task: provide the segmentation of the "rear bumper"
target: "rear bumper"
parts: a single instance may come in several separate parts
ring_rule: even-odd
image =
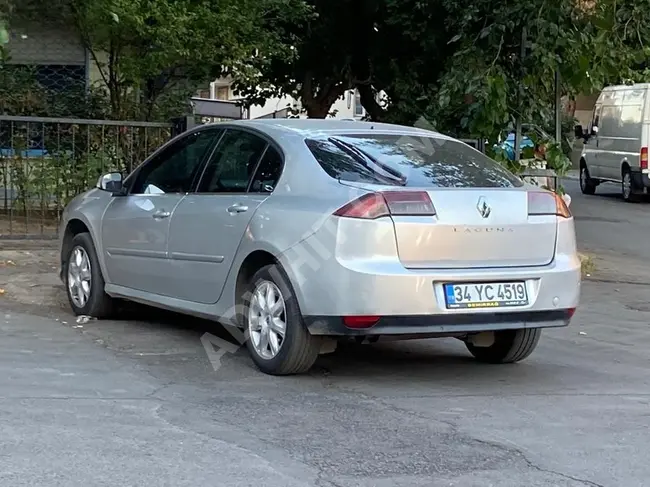
[[[633,171],[632,176],[634,184],[637,188],[650,188],[650,175],[646,173],[642,173],[641,171]]]
[[[406,269],[397,257],[397,248],[392,224],[383,224],[375,221],[341,222],[330,233],[318,232],[279,256],[280,263],[287,272],[294,289],[303,316],[320,317],[343,316],[378,316],[422,320],[422,316],[441,320],[434,326],[470,322],[462,315],[468,315],[477,323],[498,315],[518,315],[508,327],[515,328],[526,322],[521,313],[550,312],[576,308],[579,302],[581,282],[581,263],[577,253],[572,218],[559,221],[555,257],[549,265],[535,267],[444,269]],[[518,308],[474,309],[471,314],[462,309],[448,309],[445,302],[444,283],[468,283],[523,281],[528,289],[529,304]],[[563,326],[553,318],[548,326]],[[412,326],[408,320],[398,326]]]
[[[304,318],[307,327],[312,335],[345,336],[409,335],[427,336],[464,334],[488,331],[495,331],[513,329],[563,327],[569,324],[572,313],[568,310],[555,310],[551,311],[490,313],[469,314],[414,316],[390,316],[382,317],[373,327],[362,329],[346,327],[341,317],[323,316],[309,316]]]

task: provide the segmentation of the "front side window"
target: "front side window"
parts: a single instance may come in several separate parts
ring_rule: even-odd
[[[130,194],[153,194],[184,193],[189,192],[205,157],[209,149],[221,133],[222,129],[212,128],[191,133],[170,145],[146,164],[138,173]]]
[[[523,182],[489,157],[459,141],[443,139],[432,136],[410,136],[387,134],[368,134],[350,135],[346,134],[305,140],[306,144],[325,172],[335,179],[401,186],[434,187],[484,188],[499,187],[522,187]]]
[[[222,138],[209,161],[199,184],[198,193],[211,193],[246,192],[255,170],[265,150],[267,144],[265,140],[254,134],[244,131],[233,129],[228,129]]]

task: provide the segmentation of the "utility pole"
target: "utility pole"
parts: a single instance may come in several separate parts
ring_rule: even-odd
[[[556,143],[561,144],[562,133],[561,118],[561,84],[559,68],[556,68],[555,75],[555,135]]]
[[[525,25],[522,28],[521,50],[520,63],[520,82],[518,87],[517,100],[517,107],[518,113],[516,113],[515,126],[515,139],[514,144],[515,158],[515,162],[520,162],[522,133],[522,128],[521,111],[523,94],[523,91],[524,59],[525,61],[527,46],[527,31]]]

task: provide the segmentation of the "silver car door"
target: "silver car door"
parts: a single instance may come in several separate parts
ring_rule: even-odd
[[[168,283],[170,267],[167,252],[167,241],[169,226],[174,210],[191,188],[207,152],[214,142],[214,130],[202,130],[192,132],[167,146],[145,163],[133,176],[133,182],[127,181],[127,195],[115,196],[103,216],[101,234],[109,283],[140,291],[166,295],[169,289]]]
[[[196,192],[187,196],[179,205],[172,218],[169,241],[169,253],[174,278],[174,297],[200,303],[215,303],[220,296],[234,257],[256,209],[271,193],[282,169],[282,159],[279,152],[264,139],[256,134],[241,129],[228,129],[207,164]]]

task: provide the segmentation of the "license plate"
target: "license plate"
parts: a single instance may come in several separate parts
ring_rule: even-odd
[[[505,283],[480,283],[458,284],[444,284],[446,303],[448,309],[513,307],[524,306],[528,304],[528,299],[526,286],[524,282],[509,282]]]

